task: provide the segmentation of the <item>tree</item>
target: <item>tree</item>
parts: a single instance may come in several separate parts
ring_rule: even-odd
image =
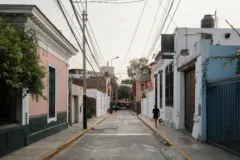
[[[133,80],[129,79],[125,79],[120,82],[123,84],[133,84]]]
[[[118,99],[129,99],[129,94],[130,96],[130,100],[134,99],[133,98],[132,94],[131,93],[131,88],[127,86],[120,86],[118,89]]]
[[[44,87],[44,83],[42,80],[45,76],[45,72],[44,67],[40,66],[40,58],[37,51],[38,49],[38,43],[34,30],[18,27],[13,24],[5,22],[4,20],[0,19],[0,77],[6,85],[4,89],[6,93],[10,94],[12,96],[16,96],[24,90],[26,91],[26,94],[31,94],[32,98],[39,101],[39,97],[47,98],[42,94]]]
[[[138,70],[141,74],[150,74],[150,67],[148,63],[148,59],[144,57],[143,58],[135,59],[134,59],[130,61],[130,65],[127,67],[127,71],[128,75],[131,79],[131,80],[135,80],[136,78],[136,74]]]
[[[117,97],[116,96],[118,85],[118,78],[117,77],[113,75],[111,78],[111,85],[113,90],[112,93],[113,95],[113,99],[114,101]]]

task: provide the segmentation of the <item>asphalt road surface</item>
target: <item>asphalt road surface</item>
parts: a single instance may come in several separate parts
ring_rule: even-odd
[[[63,160],[166,160],[160,149],[165,148],[156,135],[135,116],[127,111],[118,111],[117,113],[110,117],[94,128],[94,130],[85,135],[74,143],[74,144],[57,155],[52,159]]]

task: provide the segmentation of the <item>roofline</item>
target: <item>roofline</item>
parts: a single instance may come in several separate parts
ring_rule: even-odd
[[[41,19],[43,20],[45,19],[48,24],[46,24],[51,26],[49,27],[53,27],[53,31],[54,29],[60,36],[61,39],[62,37],[64,41],[67,42],[66,47],[67,47],[75,54],[70,54],[72,55],[76,55],[77,52],[79,52],[77,48],[63,35],[60,31],[46,16],[36,5],[31,5],[13,4],[15,5],[9,4],[2,4],[4,5],[0,5],[0,13],[19,14],[26,14],[31,15],[31,14],[39,20],[41,21]]]

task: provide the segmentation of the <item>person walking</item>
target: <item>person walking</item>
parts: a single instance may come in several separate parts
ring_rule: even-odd
[[[155,106],[152,112],[153,113],[153,117],[155,121],[155,127],[157,127],[157,121],[160,116],[160,112],[156,105]]]

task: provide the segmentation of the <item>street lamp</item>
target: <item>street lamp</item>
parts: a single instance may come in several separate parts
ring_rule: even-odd
[[[114,84],[113,82],[112,91],[112,101],[114,98],[113,99],[114,90],[113,92],[114,88]],[[111,67],[112,65],[112,60],[117,59],[120,57],[118,56],[116,57],[111,59]],[[113,74],[113,79],[114,77],[114,72]]]
[[[111,59],[111,67],[112,65],[112,60],[117,59],[120,57],[118,56],[116,57]]]

